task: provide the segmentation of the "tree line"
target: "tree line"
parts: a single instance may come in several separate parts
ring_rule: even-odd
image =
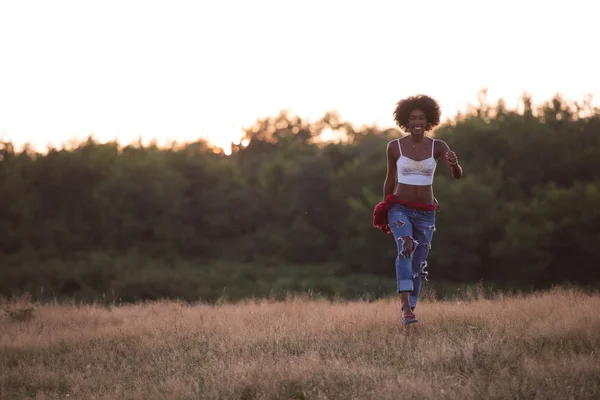
[[[201,140],[180,145],[99,143],[92,138],[65,148],[50,148],[42,154],[27,147],[17,151],[11,142],[0,145],[0,296],[25,290],[88,298],[119,292],[116,296],[133,299],[173,297],[216,299],[225,287],[236,287],[238,297],[266,294],[276,281],[281,288],[351,293],[335,287],[353,278],[351,294],[359,294],[362,280],[376,283],[382,292],[394,290],[394,259],[397,251],[393,239],[372,226],[372,208],[382,199],[386,143],[404,134],[398,128],[354,127],[331,111],[314,123],[284,112],[276,116],[263,118],[246,129],[248,143],[235,145],[229,157]],[[452,180],[444,168],[437,168],[434,191],[440,205],[429,261],[431,282],[484,282],[504,287],[539,288],[565,282],[588,285],[600,282],[600,182],[600,110],[587,99],[576,103],[557,96],[534,108],[532,99],[524,94],[517,109],[509,111],[502,100],[490,105],[483,92],[479,103],[438,127],[432,135],[447,142],[457,154],[465,172],[462,180]],[[346,140],[335,143],[318,141],[325,130],[343,132]]]

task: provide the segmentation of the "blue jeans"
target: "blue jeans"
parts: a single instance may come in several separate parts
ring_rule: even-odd
[[[426,259],[431,248],[431,242],[435,227],[435,211],[425,211],[401,205],[395,203],[388,213],[388,222],[398,248],[398,254],[396,258],[396,273],[398,292],[410,292],[409,301],[412,308],[416,307],[423,279],[428,275],[425,269],[427,265]]]

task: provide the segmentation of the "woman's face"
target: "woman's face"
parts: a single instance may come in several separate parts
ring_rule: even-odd
[[[409,132],[412,134],[424,134],[427,127],[427,121],[426,116],[424,111],[419,109],[415,109],[410,112],[409,118]]]

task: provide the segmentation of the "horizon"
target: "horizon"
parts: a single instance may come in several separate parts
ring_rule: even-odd
[[[45,144],[26,142],[17,142],[4,137],[0,131],[0,143],[11,143],[17,151],[23,151],[26,147],[41,154],[45,154],[52,149],[58,150],[69,149],[73,145],[80,145],[91,139],[98,144],[115,143],[120,147],[133,146],[140,144],[144,146],[156,145],[159,149],[166,149],[172,147],[180,147],[202,141],[212,148],[217,152],[221,152],[227,155],[231,155],[231,145],[246,147],[251,140],[244,137],[245,130],[251,130],[253,124],[262,119],[275,118],[281,113],[285,113],[290,117],[299,117],[308,122],[313,123],[322,117],[311,119],[292,113],[287,110],[281,110],[276,113],[258,117],[250,124],[240,127],[240,136],[232,138],[229,143],[216,143],[201,135],[183,140],[170,139],[162,140],[158,137],[130,137],[128,141],[117,138],[107,138],[103,140],[93,133],[75,136],[66,139],[59,143],[54,142]],[[567,98],[558,92],[550,97],[536,101],[532,98],[533,114],[537,115],[537,109],[557,96],[566,103],[576,103],[580,105],[585,101],[591,100],[590,104],[594,107],[600,106],[598,99],[589,94],[580,99]],[[470,108],[478,105],[478,102],[468,102],[463,109],[458,109],[451,115],[443,113],[438,127],[431,132],[435,133],[436,129],[445,124],[456,122],[459,117],[466,115],[470,112]],[[507,111],[522,113],[521,101],[524,95],[531,95],[525,91],[519,98],[511,104],[503,97],[499,97],[491,101],[488,95],[486,104],[495,107],[500,100],[504,101]],[[327,128],[317,137],[317,141],[322,143],[333,142],[343,142],[346,138],[344,133],[337,132]],[[382,125],[375,121],[371,123],[355,123],[341,119],[341,122],[349,123],[355,128],[396,129],[403,132],[393,121],[387,125]],[[328,110],[333,113],[337,110]],[[480,91],[486,91],[483,87]]]
[[[217,3],[160,3],[107,1],[99,5],[73,1],[0,4],[0,45],[5,61],[0,66],[0,137],[18,146],[27,143],[41,149],[92,136],[103,142],[115,140],[127,144],[142,138],[142,142],[191,142],[201,138],[226,151],[230,143],[241,140],[243,130],[260,119],[275,116],[284,110],[312,122],[331,110],[337,112],[341,119],[356,126],[394,127],[392,113],[396,102],[404,97],[420,93],[429,94],[440,102],[444,121],[476,103],[479,90],[487,87],[490,104],[504,98],[508,108],[513,110],[523,93],[529,93],[536,105],[560,94],[565,100],[579,102],[589,95],[598,106],[600,62],[589,49],[600,34],[594,19],[599,6],[578,0],[565,9],[557,2],[503,2],[502,7],[488,6],[473,10],[468,1],[427,3],[432,7],[388,1],[374,1],[367,7],[332,1],[326,2],[308,1],[297,7],[267,0],[250,3],[231,1]]]

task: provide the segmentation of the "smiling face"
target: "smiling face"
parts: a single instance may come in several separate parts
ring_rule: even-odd
[[[409,132],[412,134],[423,134],[427,129],[428,121],[427,123],[426,115],[424,111],[419,109],[415,109],[410,112],[409,118]]]

